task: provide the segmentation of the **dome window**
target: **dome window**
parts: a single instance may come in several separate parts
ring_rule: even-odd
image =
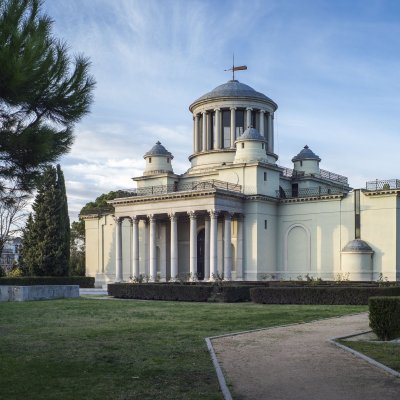
[[[244,149],[245,145],[246,144],[242,143],[241,144],[242,149]]]
[[[150,156],[149,158],[149,163],[153,162],[152,161],[152,158]]]

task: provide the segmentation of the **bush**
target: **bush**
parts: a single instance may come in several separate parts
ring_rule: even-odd
[[[78,276],[64,277],[35,277],[24,276],[20,277],[0,277],[0,285],[30,286],[33,285],[78,285],[82,288],[93,288],[94,286],[95,278],[91,277],[82,277]]]
[[[385,341],[394,339],[400,337],[400,297],[371,297],[369,300],[369,323],[371,328],[378,337],[380,339]]]
[[[331,305],[367,305],[369,297],[376,296],[400,296],[400,287],[350,287],[342,286],[340,287],[282,287],[250,288],[250,294],[251,300],[256,303],[269,304],[306,304],[310,305],[314,304]]]
[[[207,283],[186,284],[172,283],[146,283],[144,284],[118,283],[108,285],[108,294],[118,298],[125,298],[151,300],[186,301],[205,302],[233,302],[250,301],[250,286],[231,284],[222,285],[220,286]]]
[[[118,298],[125,298],[151,300],[187,301],[206,302],[212,293],[213,287],[204,285],[165,284],[161,283],[136,284],[118,283],[113,284],[108,284],[108,294]]]

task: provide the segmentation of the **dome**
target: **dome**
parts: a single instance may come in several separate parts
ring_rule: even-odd
[[[265,138],[254,128],[252,127],[248,127],[243,133],[242,135],[238,137],[236,141],[241,141],[250,140],[257,141],[261,141],[265,142]]]
[[[255,90],[249,86],[240,82],[236,80],[230,80],[228,82],[218,86],[211,91],[202,96],[195,100],[189,108],[191,109],[196,103],[207,100],[210,100],[223,97],[249,97],[271,102],[277,107],[277,105],[269,98],[263,94]]]
[[[171,153],[158,141],[157,142],[149,151],[145,153],[144,158],[148,157],[149,156],[166,156],[171,158],[172,159],[173,157]]]
[[[356,239],[351,241],[344,247],[342,251],[345,252],[373,252],[372,248],[364,241],[360,239]]]
[[[292,162],[300,161],[305,160],[314,160],[321,161],[320,157],[318,156],[306,145],[300,152],[299,154],[292,158]]]

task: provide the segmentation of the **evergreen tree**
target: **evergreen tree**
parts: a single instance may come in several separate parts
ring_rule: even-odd
[[[23,264],[25,268],[34,275],[41,276],[63,276],[68,275],[69,265],[69,243],[70,233],[67,202],[63,175],[59,166],[55,167],[48,167],[44,173],[33,205],[33,218],[29,219],[24,233],[24,237],[22,253],[23,257]]]
[[[32,189],[35,177],[47,166],[69,150],[73,140],[72,127],[88,112],[92,99],[92,93],[95,83],[93,78],[88,74],[89,60],[82,56],[76,56],[73,62],[69,57],[66,44],[52,36],[51,30],[53,22],[50,17],[41,13],[42,0],[0,0],[0,190],[8,179],[17,180],[19,189]]]

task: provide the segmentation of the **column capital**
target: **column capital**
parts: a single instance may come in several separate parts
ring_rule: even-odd
[[[195,114],[193,114],[193,118],[196,119],[200,118],[199,117],[199,114],[197,113]]]
[[[112,217],[115,223],[118,224],[122,223],[123,218],[121,217],[114,216]]]
[[[254,109],[251,107],[246,107],[247,112],[248,111],[252,111]]]
[[[208,114],[208,110],[205,110],[201,111],[201,114],[205,115]]]
[[[135,215],[133,215],[130,217],[131,223],[132,224],[137,224],[139,221],[139,217]]]
[[[230,110],[233,111],[237,109],[237,107],[230,107]]]
[[[226,212],[228,211],[224,212],[224,215],[225,219],[232,219],[234,213],[230,212]]]
[[[215,112],[220,111],[221,111],[221,108],[214,108],[214,110]]]
[[[268,112],[264,109],[260,109],[259,112],[261,113],[265,113]]]
[[[208,212],[210,216],[210,218],[218,218],[218,216],[220,212],[215,210],[209,210]]]
[[[170,212],[172,213],[168,213],[168,216],[172,223],[172,221],[177,221],[177,214],[174,212]]]
[[[197,215],[195,211],[188,211],[187,214],[188,214],[190,219],[196,219],[197,217]]]
[[[155,222],[156,219],[155,214],[148,214],[147,216],[149,221],[151,222]]]

